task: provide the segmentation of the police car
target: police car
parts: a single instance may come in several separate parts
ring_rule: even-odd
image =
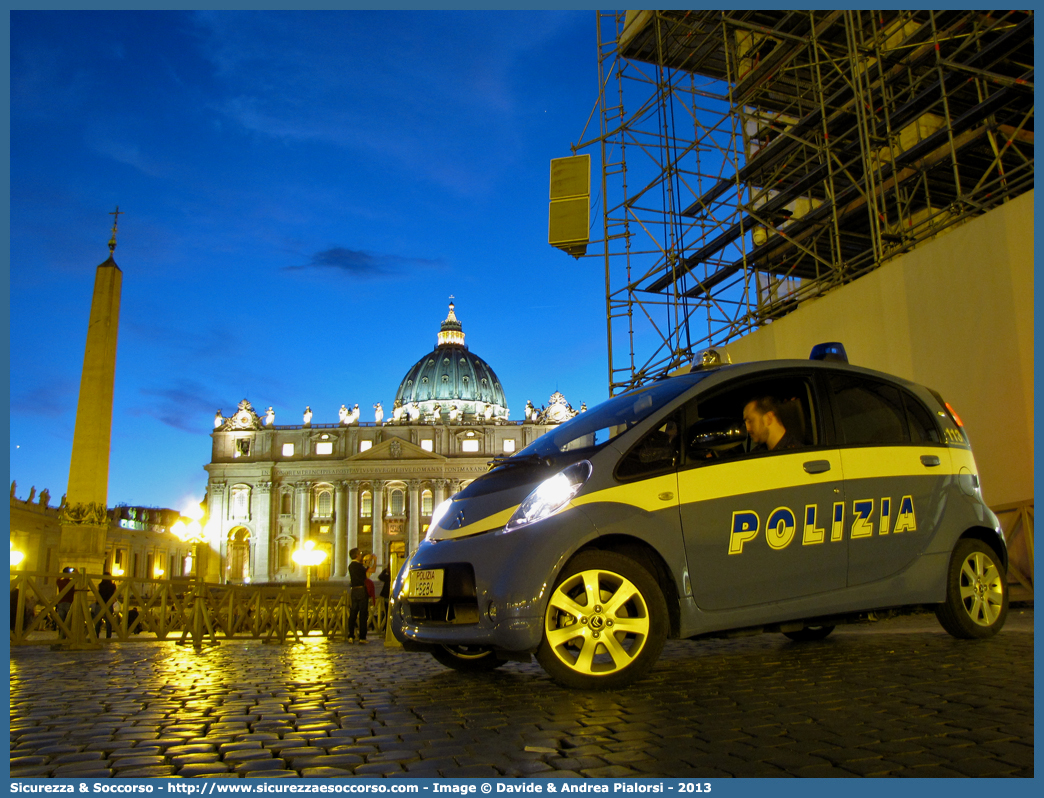
[[[443,664],[462,671],[482,671],[535,654],[542,667],[563,686],[612,689],[638,679],[655,663],[667,638],[694,638],[752,631],[779,632],[796,641],[820,640],[840,624],[885,609],[932,605],[944,630],[959,638],[987,638],[1003,627],[1008,607],[1005,541],[997,519],[983,501],[971,448],[957,413],[932,390],[893,376],[849,365],[840,344],[821,344],[808,359],[730,365],[710,351],[690,373],[656,381],[609,400],[550,431],[437,507],[426,537],[402,568],[392,588],[391,620],[395,636],[408,650],[429,651]]]

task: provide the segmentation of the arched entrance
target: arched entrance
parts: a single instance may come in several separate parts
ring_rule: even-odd
[[[250,532],[244,527],[237,527],[229,531],[227,543],[227,563],[226,580],[230,583],[239,584],[250,580]]]

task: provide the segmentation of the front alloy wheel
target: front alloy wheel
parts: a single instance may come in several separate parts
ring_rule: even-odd
[[[809,626],[797,631],[783,632],[784,635],[795,642],[807,642],[818,641],[824,639],[832,633],[835,627],[834,625],[820,625],[816,626]]]
[[[628,557],[611,552],[590,551],[580,553],[566,566],[559,578],[545,611],[543,637],[536,656],[541,665],[557,682],[569,687],[587,689],[606,689],[620,687],[641,677],[659,657],[667,635],[667,608],[662,592],[649,572]]]
[[[1003,627],[1008,610],[1008,590],[1005,570],[994,551],[980,540],[966,539],[959,542],[953,552],[948,572],[946,600],[936,608],[937,618],[946,631],[955,637],[964,639],[987,638],[997,633]]]
[[[471,673],[489,671],[501,666],[504,661],[498,658],[492,649],[482,646],[456,645],[438,645],[431,651],[434,658],[443,665],[458,671]]]

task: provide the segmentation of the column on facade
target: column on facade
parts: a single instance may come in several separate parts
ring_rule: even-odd
[[[295,518],[297,547],[302,549],[307,538],[310,526],[309,509],[309,496],[310,484],[306,482],[300,482],[295,485]],[[295,564],[295,571],[303,571],[303,567]]]
[[[374,480],[372,484],[372,553],[376,555],[378,564],[383,564],[384,559],[383,548],[383,495],[384,481]]]
[[[356,480],[347,481],[348,495],[347,526],[347,536],[346,553],[358,546],[359,493],[359,482]],[[345,573],[347,573],[347,563],[345,566]]]
[[[335,490],[334,501],[335,514],[333,532],[334,530],[333,569],[332,568],[333,578],[343,578],[346,574],[347,551],[346,544],[347,497],[345,489],[346,485],[345,481],[339,481],[334,484]]]
[[[206,581],[220,582],[222,572],[221,559],[222,541],[227,540],[228,522],[227,483],[223,482],[211,482],[208,486],[208,526],[210,527],[207,544],[207,553],[201,558],[202,562],[194,562],[193,567],[199,575],[201,564],[204,568],[203,576]],[[193,547],[193,559],[197,554],[197,547]]]
[[[408,552],[416,551],[419,544],[420,530],[420,520],[421,516],[420,507],[420,498],[421,482],[418,480],[409,480],[408,484],[409,494]]]
[[[433,489],[433,508],[438,507],[446,498],[446,494],[447,480],[443,479],[437,479],[432,481]]]
[[[271,482],[258,482],[253,498],[253,532],[250,544],[250,557],[249,570],[251,581],[256,582],[269,580],[271,575],[269,568],[269,556],[272,536],[271,531],[271,521],[274,513]]]

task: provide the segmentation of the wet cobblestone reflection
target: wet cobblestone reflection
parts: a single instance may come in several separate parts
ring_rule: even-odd
[[[45,647],[15,648],[11,654],[11,775],[96,777],[535,776],[975,776],[1033,776],[1033,609],[1014,609],[1005,632],[989,643],[955,641],[940,630],[932,616],[886,622],[867,629],[840,630],[823,642],[798,645],[778,635],[696,643],[672,640],[650,676],[627,690],[580,694],[557,687],[535,664],[509,663],[494,673],[468,677],[447,670],[428,657],[386,648],[377,640],[365,647],[315,638],[283,646],[231,640],[199,652],[169,643],[118,643],[96,652],[54,652]]]

